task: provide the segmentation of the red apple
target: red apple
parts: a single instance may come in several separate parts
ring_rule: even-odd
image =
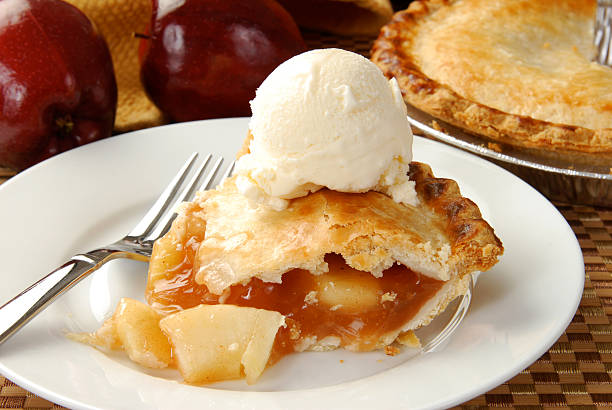
[[[250,115],[249,101],[254,98],[256,89],[274,68],[287,59],[304,51],[306,47],[299,31],[291,16],[275,0],[152,0],[153,12],[149,33],[150,38],[141,40],[141,80],[150,98],[171,121],[185,121],[212,118]]]
[[[117,88],[110,53],[104,40],[84,14],[73,6],[60,0],[0,0],[0,165],[7,166],[20,170],[58,153],[89,142],[110,136],[112,132],[117,102]]]

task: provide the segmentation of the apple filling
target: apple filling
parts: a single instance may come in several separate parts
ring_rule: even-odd
[[[232,285],[221,296],[210,292],[206,286],[196,283],[193,271],[194,248],[185,243],[178,246],[169,236],[157,242],[156,258],[151,261],[150,274],[147,291],[148,302],[157,309],[170,313],[204,304],[208,305],[225,304],[262,309],[278,312],[285,316],[285,326],[279,329],[273,346],[270,364],[287,354],[308,349],[319,350],[341,347],[356,351],[367,351],[383,347],[394,341],[404,325],[418,313],[419,309],[439,291],[445,283],[419,274],[401,265],[395,265],[384,271],[383,277],[375,278],[371,273],[356,270],[347,265],[341,256],[329,253],[325,259],[329,267],[329,272],[317,276],[305,270],[295,269],[285,273],[282,278],[282,283],[272,283],[253,278],[246,284]],[[163,267],[163,272],[154,271]]]

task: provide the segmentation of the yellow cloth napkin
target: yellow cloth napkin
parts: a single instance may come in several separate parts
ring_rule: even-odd
[[[151,0],[66,0],[87,14],[105,37],[111,51],[118,88],[118,105],[115,126],[116,131],[121,132],[164,124],[164,119],[162,114],[147,97],[140,82],[138,53],[139,39],[134,37],[134,33],[143,33],[150,24],[151,8]],[[389,0],[281,0],[281,2],[293,16],[300,26],[341,34],[376,34],[382,25],[392,17],[392,10]]]

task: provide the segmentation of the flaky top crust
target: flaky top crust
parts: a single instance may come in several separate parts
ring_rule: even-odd
[[[306,269],[315,274],[327,272],[324,256],[329,253],[341,254],[351,267],[380,276],[384,270],[397,262],[425,275],[442,280],[463,276],[477,270],[484,271],[494,265],[503,251],[502,245],[487,222],[483,220],[478,208],[471,200],[462,197],[456,183],[452,180],[435,178],[427,165],[414,162],[411,166],[410,178],[415,181],[420,203],[417,207],[398,204],[384,194],[372,192],[358,194],[344,193],[324,189],[304,197],[292,200],[286,210],[278,211],[252,203],[236,189],[233,176],[215,190],[201,192],[193,202],[184,204],[169,234],[180,235],[188,218],[199,218],[206,223],[205,237],[198,248],[194,264],[197,283],[206,285],[211,292],[220,294],[231,285],[245,283],[254,277],[270,282],[280,282],[283,273],[296,268]]]
[[[382,30],[372,49],[372,59],[388,77],[396,76],[406,102],[436,117],[475,133],[520,147],[560,151],[584,163],[593,153],[609,162],[612,158],[612,69],[591,62],[593,54],[592,38],[595,1],[575,0],[431,0],[413,2],[408,9],[397,13]]]

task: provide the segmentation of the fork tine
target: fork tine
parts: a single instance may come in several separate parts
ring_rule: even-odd
[[[221,182],[225,181],[232,173],[234,169],[235,163],[235,161],[233,161],[228,167],[226,171],[223,175],[221,179]]]
[[[166,233],[175,217],[176,216],[175,211],[176,206],[192,196],[197,187],[197,183],[201,177],[212,155],[209,155],[206,160],[197,170],[194,175],[179,195],[175,198],[173,203],[167,208],[167,212],[157,221],[154,229],[146,235],[145,240],[154,240]],[[224,158],[219,158],[205,177],[205,183],[201,186],[200,190],[208,189]]]
[[[612,29],[611,24],[612,26],[612,7],[609,14],[608,23],[604,31],[604,40],[602,41],[604,49],[601,54],[602,58],[602,64],[606,65],[610,65],[611,57],[611,50],[612,32],[611,34]]]
[[[175,210],[177,206],[191,196],[195,190],[198,181],[201,177],[209,162],[212,157],[213,156],[209,154],[203,163],[197,168],[192,177],[180,193],[174,198],[172,203],[166,208],[165,213],[158,218],[152,230],[144,235],[146,240],[154,240],[161,236],[169,229],[171,224],[175,217]],[[214,168],[213,171],[209,171],[209,173],[214,172]]]
[[[595,60],[600,64],[610,66],[612,66],[612,2],[607,0],[598,0],[595,20],[594,43],[597,50],[597,55]]]
[[[601,31],[602,37],[601,35],[601,40],[598,45],[598,55],[597,62],[600,64],[605,65],[608,59],[609,48],[610,44],[610,32],[609,28],[605,28]]]
[[[223,161],[223,158],[219,158],[213,167],[213,170],[209,173],[200,187],[199,190],[205,190],[209,188],[212,181],[220,167]]]
[[[175,196],[193,165],[199,153],[194,152],[182,167],[145,215],[127,236],[141,236],[151,229],[155,221],[157,220],[167,207],[173,197]]]

